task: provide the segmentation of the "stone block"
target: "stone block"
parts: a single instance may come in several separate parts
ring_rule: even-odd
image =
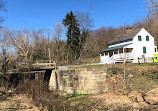
[[[67,87],[67,94],[74,94],[74,88],[72,87]]]

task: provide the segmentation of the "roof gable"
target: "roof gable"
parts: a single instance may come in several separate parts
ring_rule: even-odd
[[[127,34],[126,33],[118,35],[113,38],[113,40],[111,40],[108,44],[108,45],[116,43],[118,43],[129,40],[133,39],[140,31],[142,29],[136,29],[138,30],[133,30],[133,31]]]

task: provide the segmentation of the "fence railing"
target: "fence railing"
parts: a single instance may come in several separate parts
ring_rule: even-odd
[[[43,67],[41,68],[46,67],[48,68],[49,67],[54,67],[55,69],[56,65],[56,62],[51,60],[35,60],[37,61],[25,62],[17,62],[18,66],[23,67],[30,67],[28,66],[35,67]]]
[[[33,66],[42,67],[56,67],[56,65],[55,61],[47,60],[37,60],[36,62],[35,60],[32,64]]]

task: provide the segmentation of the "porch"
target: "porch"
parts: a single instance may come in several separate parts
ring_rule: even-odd
[[[132,62],[134,57],[133,56],[133,50],[132,46],[129,45],[131,44],[124,44],[126,45],[122,45],[114,47],[110,47],[101,52],[100,57],[101,63],[107,64],[116,63],[128,62]]]

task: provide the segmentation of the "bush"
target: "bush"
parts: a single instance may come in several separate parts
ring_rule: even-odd
[[[58,111],[69,110],[70,106],[66,101],[64,98],[64,97],[61,96],[55,92],[49,91],[48,86],[47,84],[40,81],[33,81],[33,80],[31,81],[27,80],[23,82],[24,83],[18,84],[20,85],[16,88],[15,93],[20,94],[24,94],[29,97],[34,101],[37,106],[42,105],[42,110],[46,108],[50,111]]]

